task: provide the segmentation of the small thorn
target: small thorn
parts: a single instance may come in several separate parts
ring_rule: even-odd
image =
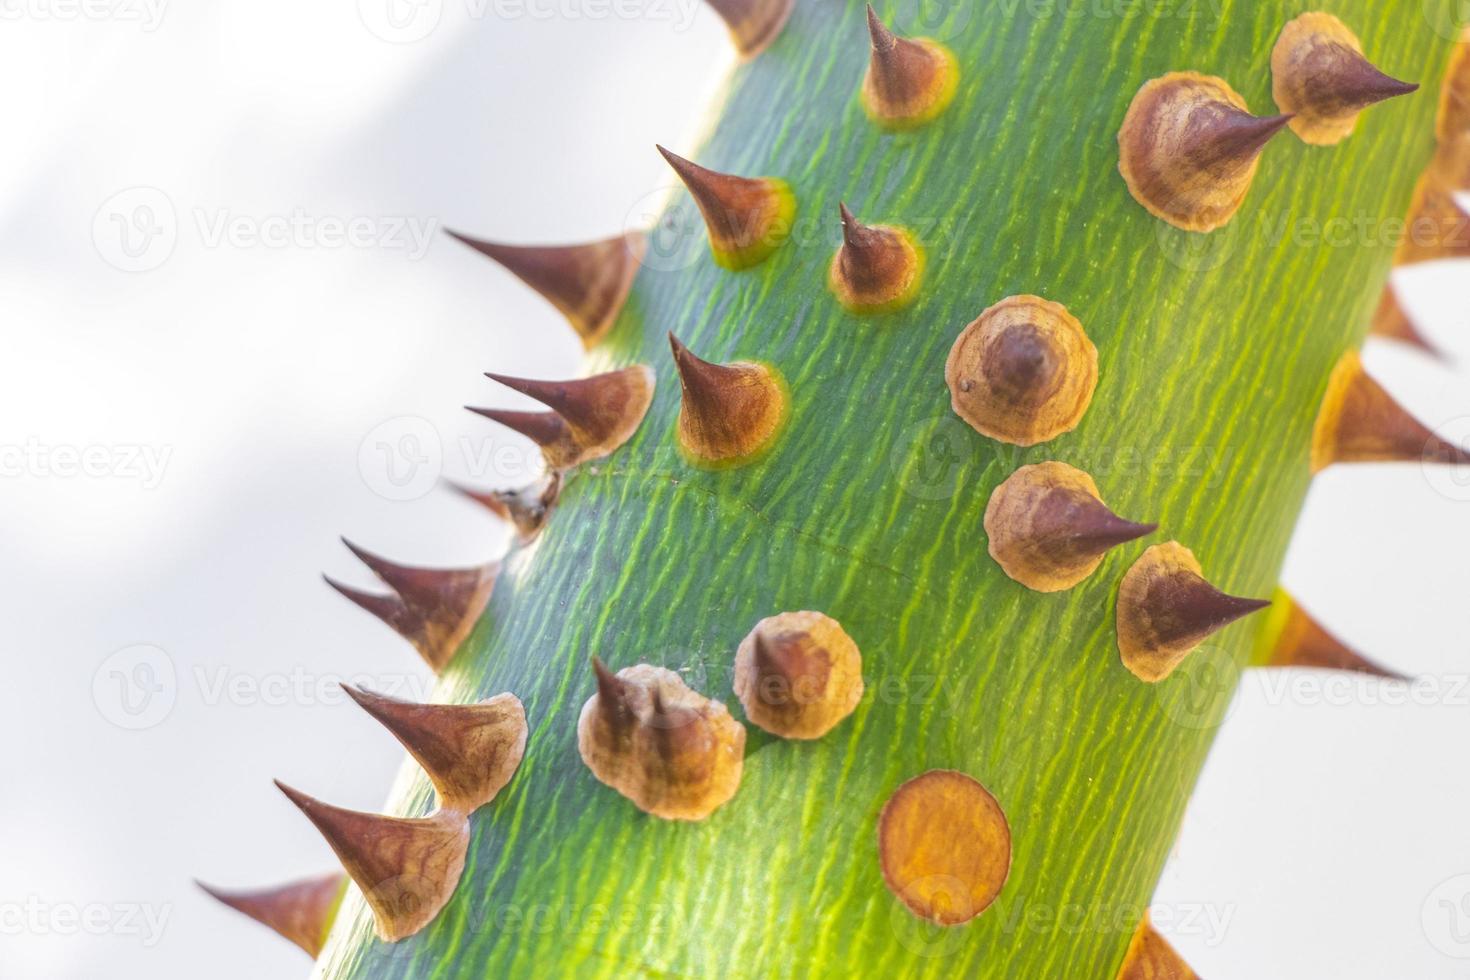
[[[1408,681],[1408,676],[1387,669],[1369,660],[1331,633],[1288,595],[1280,593],[1275,604],[1280,622],[1266,666],[1314,668],[1346,671],[1395,680]]]
[[[1292,121],[1289,115],[1258,117],[1249,114],[1244,99],[1222,79],[1193,72],[1175,72],[1147,82],[1134,97],[1118,135],[1121,172],[1134,198],[1151,214],[1185,231],[1208,232],[1227,224],[1236,214],[1255,176],[1261,151],[1269,140]]]
[[[794,6],[794,0],[706,0],[709,4],[724,21],[742,57],[749,59],[760,53],[778,36],[785,25]]]
[[[1361,110],[1380,101],[1418,91],[1418,84],[1399,81],[1382,73],[1364,57],[1359,39],[1341,20],[1330,14],[1315,12],[1302,15],[1285,26],[1272,52],[1273,95],[1280,109],[1294,115],[1291,127],[1303,141],[1311,145],[1334,145],[1352,134]]]
[[[738,648],[735,661],[734,689],[752,723],[773,734],[787,738],[808,740],[822,737],[855,710],[863,695],[862,658],[856,644],[835,620],[817,611],[785,612],[759,621]]]
[[[443,809],[426,818],[398,818],[351,810],[329,805],[276,780],[275,784],[316,826],[362,891],[375,916],[378,937],[394,943],[427,927],[453,894],[461,876],[468,846],[469,833],[465,815]]]
[[[898,309],[908,304],[917,295],[922,277],[923,265],[922,254],[908,233],[902,229],[888,225],[863,226],[845,205],[840,202],[839,209],[843,230],[843,243],[836,253],[829,271],[829,285],[844,307],[855,313],[881,313]]]
[[[954,412],[982,435],[1015,445],[1032,446],[1074,429],[1086,412],[1097,384],[1097,351],[1080,323],[1064,306],[1036,296],[1009,296],[989,308],[964,328],[952,345],[944,372]]]
[[[587,347],[595,346],[612,328],[626,300],[646,249],[646,241],[642,233],[634,232],[586,244],[542,246],[514,246],[474,238],[452,230],[446,231],[452,237],[496,261],[544,297],[566,316]]]
[[[508,523],[512,521],[510,509],[502,498],[503,491],[482,491],[446,478],[444,482],[449,488],[485,508],[500,519]]]
[[[399,700],[342,684],[342,688],[354,701],[390,731],[423,768],[437,791],[442,807],[467,815],[494,799],[515,773],[523,756],[528,732],[524,707],[513,694],[502,694],[476,704],[456,705],[418,704]]]
[[[345,886],[346,876],[341,873],[332,873],[273,888],[247,891],[230,891],[219,889],[199,881],[194,882],[200,889],[223,904],[264,925],[302,949],[314,960],[319,956],[333,920]]]
[[[704,218],[714,260],[727,269],[742,269],[758,264],[778,248],[791,233],[796,201],[787,183],[776,178],[748,178],[720,173],[700,166],[658,145],[657,149],[686,186]]]
[[[1418,348],[1433,358],[1443,359],[1443,353],[1426,339],[1401,306],[1393,286],[1385,286],[1369,330],[1372,335],[1398,341]]]
[[[772,368],[756,362],[712,363],[695,356],[671,332],[668,336],[681,383],[682,397],[677,433],[681,446],[695,461],[712,466],[739,465],[752,460],[769,448],[779,433],[786,414],[787,399],[783,384]]]
[[[1356,350],[1344,353],[1330,376],[1314,427],[1311,454],[1311,469],[1314,474],[1335,463],[1382,462],[1417,462],[1435,464],[1462,464],[1470,461],[1465,450],[1440,438],[1411,415],[1379,385],[1366,374]]]
[[[633,436],[641,423],[651,403],[654,387],[654,376],[651,369],[643,365],[634,366],[577,380],[558,382],[532,380],[487,372],[486,376],[551,408],[556,416],[569,427],[573,447],[571,465],[607,456]]]
[[[562,481],[559,471],[552,471],[535,482],[519,489],[483,491],[474,490],[452,481],[446,481],[450,487],[502,517],[509,519],[516,528],[518,538],[522,544],[528,543],[538,535],[545,525],[559,497]]]
[[[1116,980],[1199,980],[1198,974],[1186,963],[1175,949],[1152,927],[1149,916],[1145,913],[1125,955],[1125,959]]]
[[[984,519],[990,554],[1010,578],[1038,592],[1056,592],[1075,586],[1095,571],[1111,548],[1154,532],[1158,525],[1130,522],[1116,515],[1101,501],[1094,480],[1085,472],[1057,461],[1021,467],[992,492]]]
[[[910,129],[931,121],[943,112],[953,99],[958,87],[958,65],[949,50],[937,42],[926,38],[908,39],[897,36],[884,25],[869,3],[866,13],[871,46],[870,61],[860,94],[860,100],[871,118],[880,125],[895,129]]]
[[[398,595],[371,593],[348,586],[323,574],[323,579],[335,590],[358,606],[384,622],[407,639],[417,644],[416,637],[421,636],[424,626],[422,617],[412,611]]]
[[[1236,597],[1220,591],[1203,578],[1198,561],[1189,549],[1173,541],[1148,548],[1125,574],[1119,589],[1116,610],[1117,641],[1125,667],[1142,680],[1152,683],[1163,680],[1206,638],[1238,619],[1269,606],[1271,601]]]
[[[592,656],[592,664],[596,678],[599,710],[613,732],[620,733],[630,731],[636,720],[636,714],[626,686],[598,657]]]
[[[569,445],[571,436],[566,422],[555,412],[522,411],[494,408],[464,406],[467,410],[496,422],[530,439],[549,455],[574,454],[575,449]],[[558,469],[567,468],[557,464]]]

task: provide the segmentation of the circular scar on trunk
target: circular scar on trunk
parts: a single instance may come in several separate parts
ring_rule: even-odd
[[[1011,831],[1001,806],[984,786],[966,774],[950,770],[930,770],[901,785],[886,802],[878,821],[879,858],[885,884],[916,916],[947,926],[962,924],[979,915],[996,899],[1009,874],[1012,851]]]
[[[955,412],[981,434],[1005,442],[1026,447],[1044,442],[1073,429],[1085,414],[1097,384],[1097,351],[1078,321],[1062,305],[1034,296],[1011,296],[990,307],[961,331],[950,352],[944,372]]]
[[[759,621],[741,643],[735,657],[734,690],[752,723],[773,734],[786,738],[807,740],[822,737],[854,711],[863,694],[862,661],[857,645],[835,620],[817,611],[785,612]]]

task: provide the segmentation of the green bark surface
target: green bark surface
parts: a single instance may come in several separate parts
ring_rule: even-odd
[[[457,895],[431,928],[393,947],[377,940],[354,888],[318,969],[327,978],[754,976],[1111,978],[1153,889],[1257,625],[1250,620],[1227,628],[1160,686],[1143,685],[1121,666],[1113,637],[1113,604],[1120,575],[1147,545],[1175,538],[1192,548],[1215,584],[1238,595],[1270,596],[1307,483],[1309,430],[1331,366],[1362,335],[1392,254],[1392,229],[1431,150],[1435,89],[1450,44],[1422,18],[1418,0],[1329,0],[1382,69],[1428,83],[1420,94],[1367,110],[1354,137],[1334,149],[1310,149],[1286,132],[1267,148],[1254,188],[1233,225],[1206,238],[1168,229],[1135,204],[1118,174],[1115,136],[1131,97],[1146,79],[1185,68],[1223,76],[1261,113],[1271,113],[1269,55],[1280,27],[1302,9],[1276,1],[954,4],[945,21],[920,28],[897,13],[897,30],[938,37],[955,51],[963,72],[955,104],[929,127],[895,136],[874,128],[855,100],[868,55],[862,6],[850,0],[803,0],[775,46],[736,73],[724,112],[695,160],[724,171],[785,177],[799,198],[797,235],[762,265],[738,274],[717,268],[700,238],[684,265],[659,241],[611,338],[591,356],[590,370],[642,360],[659,374],[655,404],[635,439],[609,459],[573,474],[543,536],[510,556],[484,619],[444,675],[437,698],[464,702],[511,690],[525,702],[532,732],[522,768],[507,790],[474,817],[470,857]],[[674,824],[651,818],[594,779],[576,754],[575,719],[594,686],[587,659],[665,665],[745,719],[729,687],[735,646],[760,617],[803,608],[835,616],[862,647],[868,693],[855,715],[817,743],[782,742],[750,726],[743,783],[736,797],[702,824]],[[1101,354],[1097,397],[1076,431],[1028,451],[986,440],[952,415],[942,369],[955,335],[990,303],[1019,292],[1063,302],[1082,322]],[[899,783],[930,768],[957,768],[986,784],[1008,814],[1015,842],[1011,876],[995,906],[967,925],[944,931],[915,920],[882,884],[874,831],[880,807]],[[1051,459],[1086,468],[1115,512],[1162,525],[1156,536],[1118,548],[1089,580],[1069,592],[1040,596],[1007,579],[987,554],[982,518],[990,491],[1019,465]],[[689,466],[673,444],[680,393],[664,335],[670,329],[707,359],[764,359],[784,373],[794,398],[789,428],[757,465],[715,472]],[[841,198],[863,219],[908,225],[928,249],[927,282],[912,308],[877,319],[846,314],[825,287]],[[416,815],[433,806],[426,780],[410,765],[399,780],[392,811]],[[682,192],[666,220],[677,227],[694,214]]]

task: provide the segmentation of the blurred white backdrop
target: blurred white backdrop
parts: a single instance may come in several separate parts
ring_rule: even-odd
[[[501,547],[504,532],[471,505],[429,485],[436,474],[505,484],[531,454],[460,406],[517,403],[478,373],[557,377],[575,371],[579,347],[553,310],[512,278],[439,234],[441,224],[516,241],[572,241],[620,231],[669,180],[652,144],[689,145],[732,57],[721,24],[695,0],[636,5],[469,0],[180,3],[156,0],[13,0],[1,6],[0,309],[5,354],[0,399],[0,504],[9,682],[1,687],[0,977],[264,978],[307,974],[301,953],[195,891],[192,876],[228,886],[267,884],[333,867],[325,844],[269,783],[275,775],[343,806],[379,807],[401,759],[397,746],[335,688],[345,678],[422,695],[429,681],[404,643],[330,593],[318,573],[369,585],[336,533],[407,562],[478,562]],[[1211,980],[1274,977],[1470,977],[1470,792],[1461,748],[1469,741],[1470,487],[1405,466],[1339,468],[1318,479],[1285,572],[1287,586],[1347,639],[1388,665],[1432,679],[1391,703],[1374,683],[1304,693],[1251,679],[1236,699],[1157,895],[1158,924]],[[1401,348],[1370,344],[1368,366],[1428,422],[1470,419],[1470,376]],[[1406,298],[1433,339],[1470,361],[1470,272],[1445,264],[1405,277]],[[420,453],[425,481],[395,488],[376,455],[382,442]]]

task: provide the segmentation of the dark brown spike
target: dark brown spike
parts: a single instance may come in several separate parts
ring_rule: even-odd
[[[643,364],[580,379],[557,382],[525,379],[487,372],[486,376],[550,407],[556,416],[569,427],[575,464],[604,457],[626,442],[638,429],[651,403],[655,384],[653,371]]]
[[[1408,265],[1448,258],[1470,257],[1470,215],[1456,198],[1464,180],[1470,180],[1470,139],[1466,139],[1463,149],[1467,156],[1467,164],[1460,164],[1456,155],[1443,150],[1421,177],[1416,187],[1410,208],[1407,228],[1394,256],[1394,265]]]
[[[1218,590],[1203,577],[1199,563],[1189,549],[1174,541],[1148,548],[1125,574],[1119,589],[1116,608],[1117,641],[1125,667],[1142,680],[1152,683],[1163,680],[1206,638],[1236,620],[1270,605],[1270,601],[1235,597]]]
[[[1361,655],[1327,630],[1288,595],[1281,593],[1276,600],[1274,617],[1280,620],[1266,667],[1296,667],[1326,669],[1353,672],[1394,680],[1410,680],[1407,676],[1384,668]]]
[[[1058,461],[1020,467],[991,494],[984,519],[990,554],[1012,579],[1038,592],[1056,592],[1075,586],[1095,571],[1110,548],[1152,533],[1158,525],[1134,523],[1117,516],[1101,501],[1096,485],[1087,473]]]
[[[516,246],[478,239],[450,230],[451,236],[497,262],[543,296],[565,315],[587,348],[594,346],[608,333],[621,311],[646,249],[646,240],[641,232],[631,232],[604,240],[584,244],[541,246]]]
[[[760,363],[743,361],[718,365],[697,357],[670,332],[669,339],[681,383],[682,396],[677,435],[683,450],[698,463],[713,466],[737,465],[752,460],[772,445],[784,422],[788,402],[783,383],[772,367]]]
[[[277,787],[308,817],[328,842],[374,911],[377,935],[386,942],[396,942],[414,934],[429,924],[452,896],[461,876],[467,851],[469,832],[465,816],[445,809],[423,818],[398,818],[340,808],[315,799],[276,780]]]
[[[390,599],[347,588],[329,579],[334,588],[387,622],[413,643],[427,662],[438,672],[448,662],[475,624],[487,604],[499,570],[498,562],[466,568],[445,569],[405,566],[389,561],[343,538],[343,543],[402,599],[402,609]]]
[[[662,146],[656,148],[686,186],[704,218],[714,259],[721,266],[731,269],[743,269],[761,262],[785,241],[791,232],[795,210],[795,198],[785,181],[773,177],[749,178],[721,173],[700,166],[671,152]]]
[[[1198,976],[1167,941],[1152,927],[1149,917],[1146,913],[1141,921],[1126,953],[1124,961],[1117,976],[1117,980],[1199,980]]]
[[[345,888],[346,876],[339,872],[298,881],[279,887],[247,891],[227,891],[196,881],[197,886],[221,903],[264,925],[302,949],[314,960],[320,953]]]
[[[1290,127],[1305,142],[1312,145],[1334,145],[1352,134],[1361,110],[1384,100],[1418,91],[1418,84],[1402,82],[1381,73],[1363,54],[1360,40],[1338,17],[1322,12],[1309,12],[1286,24],[1272,52],[1273,94],[1279,109],[1293,116]]]
[[[907,305],[918,293],[922,278],[924,256],[907,231],[888,225],[864,226],[854,217],[843,202],[839,206],[843,232],[843,244],[839,247],[829,270],[829,285],[843,306],[854,313],[880,313],[893,311]]]
[[[536,482],[525,487],[512,490],[481,491],[472,489],[452,481],[445,480],[451,488],[487,508],[497,515],[509,520],[516,528],[518,537],[522,543],[527,543],[539,534],[559,497],[562,480],[560,472],[552,471]]]
[[[1330,376],[1313,431],[1311,465],[1313,474],[1335,463],[1377,462],[1413,462],[1444,464],[1462,464],[1470,461],[1466,451],[1440,438],[1411,415],[1365,372],[1357,351],[1348,351],[1341,358]]]
[[[554,470],[568,470],[579,461],[581,449],[570,427],[562,417],[555,412],[523,411],[505,409],[465,406],[469,411],[498,423],[530,439],[537,444],[548,467]]]
[[[1154,216],[1186,231],[1207,232],[1226,225],[1238,211],[1255,176],[1261,151],[1269,140],[1290,122],[1290,116],[1257,117],[1250,114],[1245,100],[1222,79],[1193,72],[1175,72],[1147,82],[1134,97],[1119,133],[1120,170],[1134,198]]]
[[[420,764],[435,787],[442,807],[467,815],[494,799],[515,773],[523,756],[528,732],[524,707],[514,695],[505,693],[479,703],[463,705],[414,704],[343,684],[343,688],[353,700],[388,729]]]
[[[863,695],[862,658],[855,643],[835,620],[817,611],[785,612],[759,621],[738,647],[735,660],[734,689],[752,723],[773,734],[792,739],[814,739],[823,736],[855,710]]]
[[[1443,358],[1442,352],[1427,340],[1401,306],[1392,285],[1386,285],[1371,323],[1370,331],[1372,335],[1398,341],[1418,348],[1433,357]]]
[[[772,43],[785,25],[794,6],[794,0],[707,0],[710,6],[724,21],[738,50],[744,58],[752,58]]]
[[[598,673],[599,691],[585,702],[578,723],[578,746],[581,757],[597,779],[625,796],[643,811],[664,819],[702,820],[735,795],[742,775],[745,732],[724,706],[693,691],[672,671],[643,663],[609,675],[594,658],[594,668]],[[633,724],[609,722],[608,704],[632,714]]]
[[[953,55],[946,47],[929,38],[906,39],[898,36],[883,25],[870,3],[866,10],[871,49],[869,65],[860,94],[861,102],[872,119],[887,128],[908,129],[922,125],[940,115],[953,99],[958,87],[959,70]]]
[[[622,734],[630,732],[637,719],[626,685],[595,655],[592,662],[596,679],[598,702],[598,712],[613,733]]]
[[[510,491],[482,491],[446,478],[444,482],[449,488],[485,508],[498,518],[508,523],[512,523],[512,517],[510,509],[503,498]]]

